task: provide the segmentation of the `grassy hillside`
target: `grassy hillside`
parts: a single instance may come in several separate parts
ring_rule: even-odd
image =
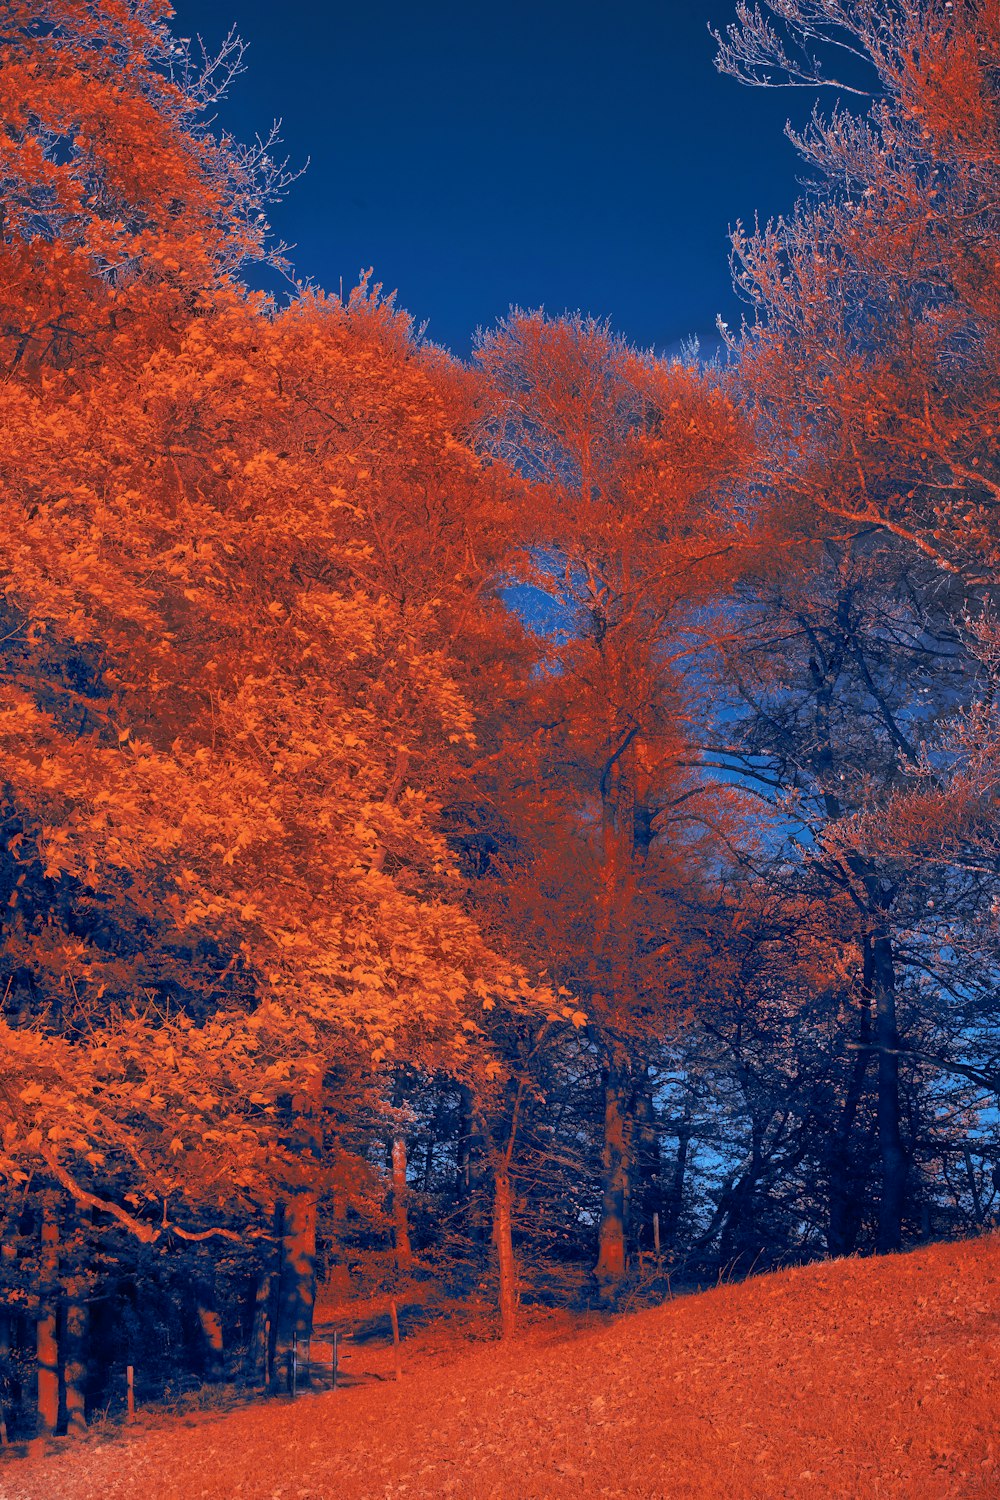
[[[777,1274],[690,1298],[586,1331],[539,1325],[510,1346],[482,1345],[459,1356],[407,1349],[404,1379],[249,1407],[221,1416],[174,1420],[112,1440],[103,1434],[43,1456],[11,1459],[0,1472],[1,1500],[337,1500],[440,1496],[474,1500],[570,1496],[660,1497],[664,1500],[820,1500],[820,1496],[859,1500],[996,1500],[1000,1493],[1000,1236],[877,1260],[834,1262]]]

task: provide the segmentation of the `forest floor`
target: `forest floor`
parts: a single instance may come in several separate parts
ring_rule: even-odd
[[[756,1278],[615,1320],[588,1323],[557,1315],[532,1323],[514,1341],[473,1345],[433,1326],[402,1344],[403,1378],[392,1380],[392,1348],[351,1349],[345,1362],[355,1383],[341,1390],[263,1402],[218,1414],[146,1418],[151,1425],[99,1432],[28,1457],[11,1456],[0,1470],[0,1500],[381,1500],[385,1497],[506,1500],[599,1496],[676,1500],[993,1500],[1000,1498],[1000,1235],[879,1259],[834,1261]]]

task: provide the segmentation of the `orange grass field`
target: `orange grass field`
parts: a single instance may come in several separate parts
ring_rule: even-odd
[[[994,1236],[881,1259],[836,1261],[761,1277],[587,1329],[540,1322],[514,1342],[433,1353],[421,1340],[406,1348],[401,1383],[375,1381],[340,1391],[248,1406],[220,1415],[165,1418],[116,1436],[100,1433],[32,1458],[11,1458],[0,1472],[1,1500],[340,1500],[383,1497],[474,1497],[623,1496],[689,1500],[773,1500],[821,1497],[997,1500],[1000,1495],[1000,1238]]]

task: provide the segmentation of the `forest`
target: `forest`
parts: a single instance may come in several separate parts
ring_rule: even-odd
[[[267,214],[294,182],[275,139],[238,142],[214,118],[242,54],[234,36],[206,56],[174,34],[167,0],[7,0],[0,14],[0,476],[0,770],[0,1437],[83,1432],[95,1412],[124,1413],[129,1368],[140,1405],[204,1382],[277,1393],[306,1382],[317,1305],[486,1310],[504,1339],[533,1306],[617,1310],[791,1265],[979,1235],[1000,1214],[1000,616],[1000,0],[742,0],[717,38],[717,66],[737,83],[837,91],[797,134],[803,193],[782,218],[733,233],[731,268],[746,314],[713,360],[638,350],[600,318],[513,308],[462,361],[429,341],[369,271],[348,296],[299,282]],[[262,268],[285,280],[288,296],[257,291]]]

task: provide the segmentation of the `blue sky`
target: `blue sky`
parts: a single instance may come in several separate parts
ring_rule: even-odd
[[[175,30],[216,43],[234,22],[248,43],[247,68],[220,113],[224,124],[245,139],[280,117],[291,162],[312,164],[273,218],[279,234],[298,245],[293,257],[299,274],[335,291],[368,265],[437,341],[464,355],[476,324],[489,325],[513,303],[559,312],[568,307],[608,317],[639,345],[674,351],[692,333],[710,343],[717,313],[734,323],[740,315],[729,281],[727,225],[788,208],[796,195],[797,158],[781,131],[788,114],[800,123],[814,101],[802,92],[749,90],[715,73],[708,25],[731,21],[734,0],[624,0],[620,3],[506,0],[500,5],[429,0],[422,6],[382,0],[350,5],[291,0],[178,0]]]

